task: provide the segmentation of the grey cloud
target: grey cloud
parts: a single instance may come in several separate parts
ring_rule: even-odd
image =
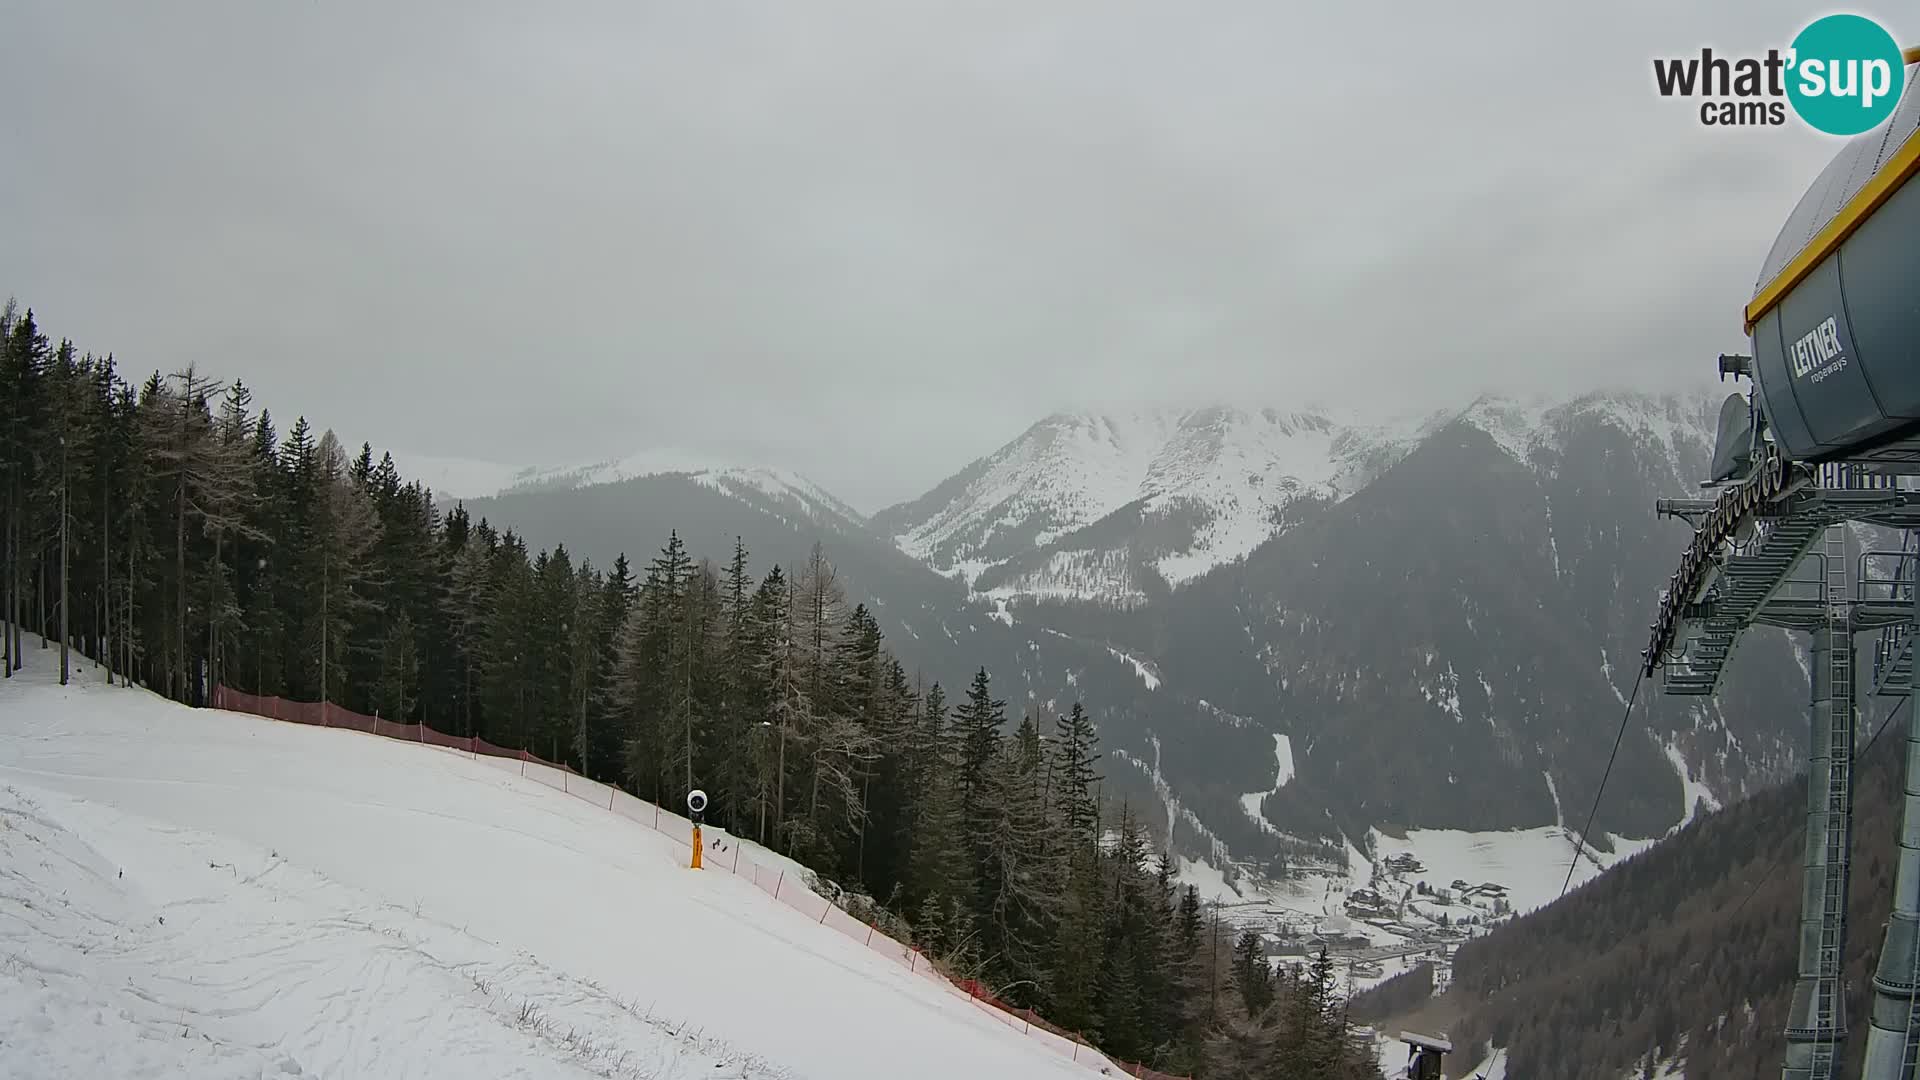
[[[12,129],[0,175],[0,287],[35,305],[52,328],[143,371],[196,360],[219,374],[244,374],[279,416],[300,410],[349,437],[431,454],[552,463],[666,445],[798,468],[867,509],[915,493],[1053,409],[1166,402],[1460,398],[1478,389],[1653,385],[1709,378],[1711,355],[1740,344],[1737,314],[1774,230],[1833,145],[1796,131],[1711,132],[1651,90],[1650,57],[1783,43],[1807,14],[1785,3],[1433,6],[1110,3],[820,2],[801,4],[181,4],[29,4],[7,15],[0,86]]]

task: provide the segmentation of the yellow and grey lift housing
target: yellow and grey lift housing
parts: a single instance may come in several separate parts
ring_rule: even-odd
[[[1724,404],[1709,486],[1721,485],[1716,499],[1661,500],[1656,512],[1689,520],[1695,531],[1661,598],[1644,657],[1643,678],[1659,670],[1667,694],[1712,694],[1744,631],[1761,624],[1810,634],[1808,795],[1795,987],[1785,1026],[1784,1080],[1835,1080],[1845,1060],[1849,1029],[1846,977],[1855,747],[1859,710],[1854,638],[1861,631],[1882,631],[1870,685],[1876,694],[1911,694],[1920,558],[1920,492],[1898,478],[1920,474],[1920,182],[1920,93],[1912,77],[1886,125],[1848,141],[1802,198],[1773,243],[1744,319],[1753,355],[1720,357],[1720,372],[1752,379],[1752,399],[1735,394]],[[1905,808],[1892,908],[1874,977],[1862,1075],[1867,1080],[1915,1080],[1920,1060],[1920,726],[1909,719]],[[1864,522],[1906,532],[1900,551],[1855,554],[1848,545],[1848,522]],[[1875,557],[1892,560],[1892,573],[1878,578],[1869,570]]]
[[[1920,471],[1920,242],[1920,184],[1909,183],[1920,169],[1920,96],[1908,91],[1884,126],[1848,141],[1794,208],[1767,256],[1754,298],[1745,309],[1745,323],[1752,342],[1752,376],[1768,426],[1788,459],[1809,462],[1842,459],[1891,465],[1895,471]],[[1909,50],[1908,63],[1920,60],[1920,50]]]

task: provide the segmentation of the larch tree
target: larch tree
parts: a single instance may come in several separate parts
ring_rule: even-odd
[[[355,616],[380,604],[375,597],[373,571],[366,556],[379,541],[379,523],[367,491],[349,475],[347,460],[331,429],[323,434],[317,446],[317,479],[318,485],[313,534],[318,545],[318,605],[320,701],[327,702],[330,691],[344,675],[344,656]]]

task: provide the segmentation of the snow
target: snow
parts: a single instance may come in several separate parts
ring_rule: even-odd
[[[33,668],[0,686],[0,890],[0,1075],[655,1077],[659,1078],[1081,1076],[1086,1071],[951,991],[772,898],[741,876],[687,870],[685,851],[664,834],[516,773],[514,764],[363,735],[177,706],[141,691],[107,688],[84,665],[82,684],[61,690]]]
[[[1056,414],[1035,424],[1014,441],[968,467],[940,490],[942,500],[903,524],[894,541],[906,553],[972,586],[984,571],[1028,552],[1046,552],[1044,564],[998,586],[1009,594],[1108,602],[1140,592],[1132,559],[1114,556],[1135,551],[1133,536],[1107,549],[1047,550],[1067,535],[1130,507],[1147,518],[1176,513],[1193,521],[1192,534],[1169,541],[1158,533],[1142,555],[1166,584],[1177,587],[1246,556],[1277,534],[1279,512],[1302,497],[1341,501],[1367,485],[1455,418],[1486,432],[1500,448],[1525,465],[1549,467],[1574,420],[1596,420],[1626,433],[1656,456],[1664,483],[1678,495],[1690,492],[1692,479],[1680,466],[1711,447],[1716,403],[1710,394],[1596,393],[1573,398],[1483,396],[1470,403],[1377,417],[1356,409],[1300,408],[1284,410],[1224,406],[1111,413]],[[1562,569],[1549,507],[1548,546],[1556,575]]]
[[[1092,523],[1137,498],[1137,489],[1156,452],[1168,440],[1181,414],[1160,409],[1122,416],[1053,416],[1036,424],[1015,441],[978,464],[977,474],[956,497],[895,539],[903,551],[947,569],[985,548],[1000,529],[1032,522],[1038,525],[1033,545],[1042,547],[1062,534]],[[935,561],[935,553],[944,546],[960,548]]]
[[[738,497],[740,488],[749,488],[776,500],[797,504],[810,520],[817,522],[837,520],[858,524],[865,520],[861,514],[807,478],[791,471],[764,467],[713,470],[692,475],[695,481],[722,493]]]
[[[1108,650],[1114,657],[1132,665],[1136,673],[1149,691],[1156,690],[1160,683],[1159,677],[1151,670],[1145,662],[1129,654],[1109,646]]]
[[[1432,687],[1422,686],[1421,691],[1423,698],[1436,706],[1444,713],[1452,717],[1456,723],[1463,723],[1464,719],[1458,694],[1459,677],[1449,660],[1445,674],[1436,677],[1436,682]]]
[[[1613,668],[1607,650],[1603,647],[1601,651],[1601,661],[1600,670],[1609,688],[1614,693],[1619,704],[1624,707],[1629,705],[1629,698],[1620,691],[1613,678]]]
[[[1437,888],[1448,888],[1454,879],[1463,879],[1473,885],[1491,882],[1503,886],[1515,914],[1523,914],[1559,898],[1573,856],[1575,839],[1570,830],[1551,826],[1522,830],[1473,832],[1457,830],[1410,829],[1404,839],[1374,831],[1375,850],[1383,860],[1396,854],[1411,853],[1427,868],[1417,876]],[[1650,846],[1654,841],[1608,836],[1615,852],[1607,854],[1588,847],[1576,864],[1570,888],[1579,886],[1616,862]]]
[[[969,583],[1022,550],[1046,548],[1064,536],[1134,504],[1144,516],[1192,512],[1199,521],[1190,539],[1157,554],[1151,565],[1164,581],[1176,586],[1244,556],[1276,534],[1275,513],[1303,496],[1339,499],[1359,488],[1414,444],[1407,437],[1424,416],[1361,427],[1324,410],[1283,411],[1215,407],[1191,410],[1151,409],[1125,413],[1056,414],[1034,425],[1017,440],[967,468],[968,480],[949,499],[894,537],[900,549],[947,574],[959,569]],[[1129,561],[1106,551],[1071,551],[1003,586],[1016,594],[1094,599],[1137,593]]]
[[[1294,760],[1289,736],[1282,734],[1274,734],[1277,775],[1273,790],[1275,792],[1286,785],[1294,776]]]
[[[1177,880],[1182,885],[1193,885],[1202,900],[1233,904],[1243,903],[1258,898],[1257,895],[1243,894],[1226,881],[1224,873],[1207,860],[1195,860],[1182,856],[1176,856]]]
[[[1131,555],[1124,549],[1076,549],[1051,551],[1038,568],[1011,576],[995,587],[979,592],[986,598],[1003,601],[1019,597],[1049,600],[1091,600],[1128,608],[1146,602],[1147,594],[1134,577]],[[996,563],[970,563],[964,576],[968,582],[976,581],[979,575]]]
[[[42,791],[30,797],[11,785],[0,790],[0,887],[19,915],[6,937],[10,957],[0,981],[0,1075],[73,1075],[234,1077],[332,1075],[551,1077],[632,1076],[780,1077],[788,1074],[606,992],[491,942],[297,868],[273,852],[202,831],[165,826],[102,805]],[[415,1017],[430,1037],[408,1031]]]
[[[1662,395],[1610,392],[1585,394],[1570,400],[1548,396],[1484,397],[1475,402],[1461,418],[1489,435],[1501,449],[1523,464],[1530,464],[1541,450],[1558,451],[1563,433],[1577,419],[1594,420],[1626,433],[1655,453],[1664,467],[1660,481],[1677,494],[1687,493],[1696,480],[1682,464],[1710,449],[1715,435],[1719,399],[1724,390]]]
[[[1699,806],[1704,803],[1709,811],[1717,811],[1722,805],[1704,782],[1694,778],[1684,754],[1672,741],[1666,741],[1661,747],[1678,774],[1683,787],[1684,808],[1682,817],[1676,828],[1683,828],[1691,822],[1697,814]]]
[[[438,499],[466,499],[490,496],[538,473],[538,469],[507,465],[486,461],[392,451],[396,467],[404,480],[420,482],[429,488]]]
[[[1544,511],[1544,519],[1550,556],[1555,578],[1559,579],[1562,575],[1562,568],[1553,526],[1551,498],[1543,492],[1542,504]]]
[[[1137,768],[1148,778],[1157,797],[1161,800],[1168,822],[1168,830],[1164,843],[1164,849],[1170,851],[1174,849],[1175,832],[1183,822],[1196,836],[1206,841],[1209,854],[1225,862],[1229,855],[1226,846],[1198,817],[1192,810],[1184,807],[1173,793],[1160,768],[1161,743],[1157,735],[1149,735],[1148,740],[1154,754],[1152,762],[1144,761],[1123,749],[1115,748],[1109,752],[1112,756]]]
[[[1268,795],[1276,793],[1290,781],[1294,774],[1293,754],[1288,736],[1275,733],[1273,737],[1275,743],[1276,779],[1270,790],[1243,794],[1240,800],[1246,815],[1265,831],[1275,835],[1279,834],[1261,812],[1261,804]]]
[[[480,498],[512,492],[577,489],[651,476],[680,475],[736,499],[749,490],[781,502],[794,503],[813,520],[836,518],[859,524],[864,517],[806,477],[784,469],[726,464],[685,450],[658,449],[585,464],[558,466],[508,466],[484,461],[395,453],[395,462],[404,479],[422,479],[440,496],[451,498]]]
[[[1661,1059],[1655,1062],[1651,1080],[1685,1080],[1684,1057],[1677,1055],[1675,1057]],[[1630,1073],[1622,1080],[1640,1080],[1642,1073],[1635,1071]]]

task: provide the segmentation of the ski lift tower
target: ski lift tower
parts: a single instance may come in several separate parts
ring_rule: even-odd
[[[1857,720],[1856,634],[1879,630],[1870,685],[1875,693],[1910,694],[1920,496],[1911,478],[1920,475],[1920,310],[1913,289],[1920,276],[1920,183],[1920,96],[1911,77],[1888,125],[1846,143],[1796,207],[1772,248],[1744,319],[1753,355],[1720,357],[1720,375],[1749,379],[1753,391],[1724,401],[1708,487],[1719,491],[1711,500],[1661,500],[1656,513],[1688,520],[1696,530],[1661,598],[1642,666],[1671,695],[1711,695],[1743,633],[1755,626],[1779,627],[1811,635],[1809,778],[1797,977],[1786,1029],[1786,1080],[1831,1080],[1839,1074],[1848,1032],[1844,975]],[[1920,1051],[1920,729],[1909,712],[1904,814],[1892,913],[1875,976],[1863,1071],[1866,1080],[1913,1080]],[[1906,538],[1898,550],[1862,552],[1850,574],[1847,538],[1851,521],[1900,530]]]

